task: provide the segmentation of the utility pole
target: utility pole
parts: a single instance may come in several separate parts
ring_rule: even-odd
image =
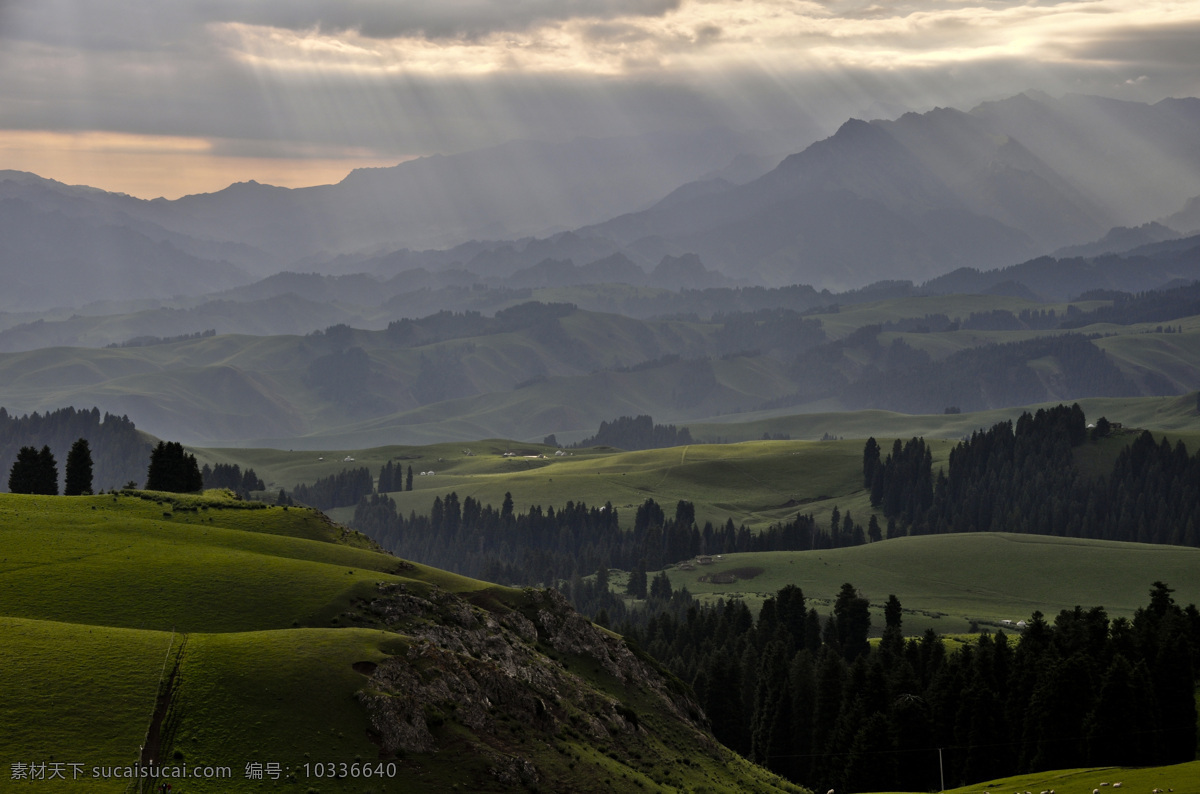
[[[945,792],[943,759],[942,752],[942,748],[938,747],[939,759],[939,769],[941,785],[940,791]]]

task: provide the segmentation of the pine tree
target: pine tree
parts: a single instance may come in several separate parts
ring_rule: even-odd
[[[868,637],[870,630],[869,601],[861,597],[850,583],[844,583],[834,604],[834,618],[838,640],[845,658],[850,662],[869,651]]]
[[[247,469],[243,475],[240,484],[240,492],[243,494],[248,494],[252,491],[260,491],[265,490],[265,483],[258,477],[253,469]]]
[[[672,595],[673,589],[666,571],[662,571],[655,576],[651,582],[649,593],[651,598],[658,599],[669,600]]]
[[[648,591],[648,581],[644,561],[640,561],[630,574],[626,589],[626,593],[638,599],[646,599]]]
[[[93,463],[89,443],[85,438],[79,438],[72,446],[68,454],[66,462],[64,494],[68,496],[91,494],[93,481]]]
[[[385,493],[400,490],[395,486],[396,474],[396,468],[392,461],[388,461],[381,469],[378,478],[377,493]]]
[[[1095,707],[1085,723],[1086,739],[1089,757],[1097,764],[1136,765],[1144,762],[1150,753],[1153,724],[1153,714],[1150,706],[1154,701],[1154,693],[1144,665],[1139,663],[1137,671],[1122,654],[1116,653],[1101,683]]]
[[[201,471],[194,455],[186,453],[179,442],[161,442],[152,450],[145,489],[172,492],[195,492],[203,489],[203,481]]]
[[[30,494],[38,493],[38,481],[39,459],[37,448],[30,446],[20,447],[16,460],[11,468],[8,483],[8,488],[11,493]]]
[[[36,493],[47,495],[55,495],[59,494],[58,483],[58,474],[57,463],[49,447],[44,445],[38,454],[38,465],[36,477]]]
[[[875,438],[871,436],[867,441],[864,448],[863,463],[864,487],[871,488],[873,483],[876,471],[880,465],[880,448]]]
[[[886,603],[884,611],[885,615],[885,627],[901,630],[903,613],[902,606],[898,598],[895,594],[890,594]]]

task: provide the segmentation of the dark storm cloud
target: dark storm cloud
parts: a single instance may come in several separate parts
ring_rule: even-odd
[[[471,37],[499,31],[523,30],[540,23],[580,19],[612,19],[618,17],[659,16],[678,7],[681,0],[513,0],[506,2],[491,0],[422,0],[399,2],[395,0],[351,0],[339,2],[324,0],[269,0],[251,3],[233,0],[213,4],[214,21],[241,22],[297,30],[354,31],[369,38],[390,38],[418,35],[433,38]]]
[[[679,7],[680,0],[417,0],[210,0],[206,2],[146,2],[139,0],[8,0],[0,5],[0,38],[96,50],[146,51],[194,44],[200,28],[210,24],[247,24],[297,31],[317,30],[328,33],[353,31],[365,37],[379,39],[415,36],[435,39],[479,36],[497,32],[524,30],[538,24],[579,19],[607,20],[622,17],[658,17]]]
[[[1127,64],[1131,66],[1166,67],[1177,70],[1196,70],[1200,65],[1200,22],[1191,24],[1181,24],[1139,27],[1138,29],[1108,32],[1104,37],[1086,41],[1072,48],[1070,52],[1075,58]]]
[[[1200,14],[1170,3],[1146,12],[1132,0],[1021,2],[1006,0],[838,0],[824,4],[767,0],[179,0],[0,0],[0,136],[4,130],[98,131],[204,139],[216,154],[246,157],[321,157],[325,153],[366,149],[381,157],[459,151],[517,138],[560,139],[723,125],[761,129],[834,129],[849,116],[878,118],[939,105],[965,108],[1034,87],[1053,93],[1100,93],[1144,100],[1198,92]]]

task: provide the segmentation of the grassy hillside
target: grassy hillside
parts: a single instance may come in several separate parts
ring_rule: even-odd
[[[1018,409],[964,414],[915,416],[877,411],[786,416],[743,423],[691,425],[693,436],[738,442],[630,452],[607,448],[562,451],[539,444],[496,439],[422,446],[386,446],[351,450],[297,451],[228,448],[199,450],[202,463],[234,463],[254,469],[271,491],[333,475],[347,468],[367,466],[374,477],[387,461],[414,470],[413,491],[391,493],[402,513],[427,514],[434,499],[450,492],[496,506],[511,492],[518,512],[535,505],[560,507],[569,501],[600,505],[610,502],[620,511],[622,525],[631,526],[636,508],[651,497],[671,513],[679,499],[694,502],[698,521],[720,524],[729,519],[758,530],[802,512],[824,520],[835,506],[864,526],[873,511],[861,479],[863,439],[874,434],[887,454],[894,440],[920,435],[930,440],[935,470],[946,463],[951,447],[964,436],[1042,405]],[[1097,399],[1079,401],[1090,420],[1103,416],[1132,428],[1152,428],[1195,449],[1200,445],[1200,422],[1194,395],[1176,398]],[[1108,470],[1120,448],[1136,437],[1131,432],[1079,450],[1077,463],[1098,475]],[[818,437],[824,434],[843,436],[843,441],[761,441],[763,433]],[[330,514],[348,522],[354,508],[335,508]]]
[[[878,633],[883,624],[882,607],[888,596],[895,593],[905,608],[904,627],[907,634],[918,634],[930,627],[941,633],[966,633],[972,620],[995,631],[1003,620],[1019,621],[1039,609],[1050,619],[1064,608],[1104,606],[1111,617],[1128,617],[1145,604],[1151,583],[1160,579],[1174,588],[1177,603],[1200,603],[1200,549],[999,533],[982,533],[898,538],[858,547],[816,551],[731,554],[691,570],[671,569],[667,573],[674,587],[686,587],[694,595],[706,599],[738,597],[755,607],[786,584],[795,584],[826,613],[844,582],[851,582],[873,605],[872,623]],[[710,579],[718,573],[732,573],[738,580],[730,584],[713,584]]]
[[[0,496],[0,620],[4,676],[0,678],[0,756],[15,764],[45,764],[95,791],[131,791],[127,770],[157,761],[178,790],[205,792],[256,790],[286,782],[317,791],[444,790],[506,790],[540,784],[552,790],[655,791],[741,785],[760,791],[799,791],[715,745],[685,693],[614,638],[596,629],[549,596],[497,587],[380,554],[361,536],[331,524],[316,511],[241,503],[218,494],[193,496],[132,492],[84,497]],[[221,766],[220,778],[176,779],[185,766],[195,772]],[[420,707],[408,714],[409,685],[419,680]],[[0,789],[25,790],[7,769]],[[341,769],[369,763],[373,778]],[[523,712],[541,703],[538,718]]]
[[[916,415],[877,410],[792,413],[788,409],[687,424],[694,437],[701,440],[749,441],[770,434],[785,434],[795,438],[816,439],[828,435],[849,439],[914,437],[959,439],[978,429],[984,429],[1001,421],[1014,420],[1023,412],[1056,405],[1063,401],[1052,401],[1025,406],[955,414],[939,414]],[[1196,393],[1176,397],[1084,398],[1069,402],[1078,402],[1090,421],[1102,416],[1129,426],[1167,432],[1186,438],[1200,435],[1200,413],[1197,409]]]
[[[869,511],[868,496],[861,483],[862,441],[757,441],[628,452],[607,448],[565,451],[560,457],[552,447],[499,440],[487,440],[465,444],[445,444],[422,447],[393,447],[320,453],[229,449],[201,450],[201,458],[215,462],[235,462],[254,469],[272,489],[315,480],[350,467],[368,466],[374,476],[387,460],[414,469],[413,491],[390,494],[405,515],[411,510],[426,514],[435,498],[452,491],[498,507],[510,492],[519,511],[534,505],[562,505],[569,501],[600,505],[610,502],[621,512],[622,525],[632,525],[635,509],[651,497],[672,511],[677,500],[695,502],[697,518],[723,524],[728,518],[758,529],[795,515],[798,510],[826,514],[837,504],[843,512],[849,506],[864,523]],[[953,443],[939,439],[931,442],[938,460],[943,460]],[[330,511],[335,518],[346,519],[353,511],[349,508]]]
[[[1061,770],[1010,777],[991,782],[947,790],[945,794],[984,794],[989,791],[1038,791],[1089,792],[1095,790],[1107,793],[1118,782],[1121,790],[1148,792],[1157,790],[1181,792],[1200,791],[1200,761],[1174,765],[1131,769],[1111,767]]]

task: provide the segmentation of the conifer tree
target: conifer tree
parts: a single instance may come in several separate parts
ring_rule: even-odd
[[[265,483],[258,477],[253,469],[247,469],[243,475],[240,485],[240,493],[247,494],[252,491],[260,491],[265,490]]]
[[[186,453],[179,442],[161,442],[152,450],[145,489],[172,492],[191,492],[203,490],[203,481],[201,471],[194,455]]]
[[[10,493],[32,494],[37,493],[39,462],[38,452],[36,448],[31,446],[20,447],[16,460],[11,468],[8,483]]]
[[[649,593],[651,598],[667,600],[672,597],[673,589],[666,571],[662,571],[655,576],[651,582]]]
[[[93,481],[93,463],[89,444],[86,438],[79,438],[72,446],[68,454],[66,462],[64,494],[68,496],[91,494]]]
[[[640,561],[631,573],[626,588],[626,592],[636,598],[641,599],[646,599],[648,592],[648,581],[644,561]]]
[[[860,597],[855,588],[849,583],[844,583],[834,604],[834,619],[839,643],[846,660],[851,662],[859,656],[866,653],[869,649],[868,640],[870,628],[869,603],[867,599]]]
[[[59,494],[58,483],[58,474],[57,463],[49,447],[44,445],[38,454],[38,463],[36,477],[36,489],[34,493],[49,495],[55,495]]]
[[[875,438],[869,437],[864,448],[863,461],[864,487],[871,488],[873,483],[876,471],[880,465],[880,448]]]

